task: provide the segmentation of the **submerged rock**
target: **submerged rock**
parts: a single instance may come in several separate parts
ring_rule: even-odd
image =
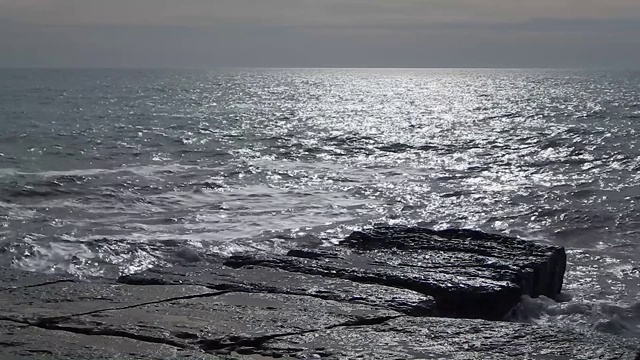
[[[181,259],[187,262],[198,262],[202,260],[200,254],[194,249],[186,246],[181,248],[176,252],[176,256]]]

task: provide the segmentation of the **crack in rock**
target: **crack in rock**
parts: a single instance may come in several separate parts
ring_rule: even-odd
[[[26,349],[25,351],[28,353],[46,355],[51,355],[55,354],[53,352],[49,350],[33,349]]]
[[[378,304],[371,304],[355,299],[346,299],[333,294],[321,294],[307,293],[300,291],[294,291],[256,285],[233,284],[229,283],[230,284],[202,285],[215,290],[227,290],[231,292],[253,294],[273,294],[295,296],[309,297],[323,300],[347,303],[365,303],[373,308],[382,309],[389,309],[389,306]],[[408,315],[415,316],[416,310],[414,309],[405,311],[402,309],[391,309]]]
[[[405,317],[405,315],[396,315],[394,316],[386,316],[370,318],[361,318],[317,329],[313,329],[294,332],[283,333],[268,335],[257,337],[250,337],[232,336],[215,339],[207,339],[199,340],[197,343],[202,350],[206,352],[219,352],[224,353],[235,352],[246,355],[259,353],[261,351],[266,351],[265,344],[272,340],[283,337],[301,335],[344,327],[367,326],[379,325],[398,318]]]
[[[168,345],[183,349],[190,347],[184,343],[163,338],[133,333],[117,329],[82,328],[69,326],[64,326],[49,322],[44,322],[40,321],[32,322],[25,320],[10,318],[4,316],[0,316],[0,320],[10,322],[26,325],[46,330],[62,331],[77,334],[92,336],[106,336],[126,338],[143,342]]]
[[[323,330],[324,329],[312,329],[296,332],[292,332],[275,334],[252,338],[250,337],[232,336],[215,339],[207,339],[199,340],[197,343],[203,351],[210,352],[216,352],[220,350],[226,350],[223,352],[230,352],[242,348],[252,348],[258,350],[268,341],[281,337],[307,334]]]
[[[204,284],[196,282],[190,283],[180,283],[165,282],[161,285],[172,286],[182,286],[186,285],[201,286],[215,290],[239,293],[256,294],[273,294],[308,297],[331,301],[358,304],[365,304],[377,309],[391,309],[412,316],[424,316],[422,309],[413,307],[409,309],[394,308],[384,304],[372,304],[366,301],[362,301],[358,298],[353,298],[347,299],[331,293],[323,294],[289,290],[256,284],[230,283],[208,284]],[[159,285],[162,281],[156,278],[146,279],[148,278],[138,278],[127,276],[123,276],[118,279],[119,283],[130,285],[147,286]]]
[[[17,347],[21,346],[26,344],[25,343],[17,342],[8,342],[0,341],[0,346],[3,347]]]
[[[76,281],[72,279],[63,279],[59,280],[51,281],[48,282],[36,284],[17,287],[13,287],[5,288],[0,289],[0,292],[9,292],[26,289],[40,287],[57,284],[66,282],[69,283],[75,283]]]
[[[94,336],[104,336],[121,337],[144,342],[168,345],[183,349],[189,347],[187,344],[180,342],[164,338],[132,333],[123,330],[113,329],[80,328],[76,327],[66,326],[50,323],[32,323],[31,325],[42,329],[64,331],[72,333]]]
[[[214,297],[230,293],[231,291],[218,291],[220,292],[199,294],[176,297],[153,301],[120,307],[101,309],[86,312],[53,317],[41,318],[34,323],[43,324],[54,324],[76,317],[96,314],[104,312],[126,310],[145,306],[158,304],[182,300],[189,300],[203,298]]]
[[[367,326],[380,325],[386,322],[406,316],[402,315],[396,315],[394,316],[387,316],[371,318],[361,318],[353,321],[349,321],[339,324],[326,327],[324,330],[328,330],[340,327],[348,327],[363,326]]]

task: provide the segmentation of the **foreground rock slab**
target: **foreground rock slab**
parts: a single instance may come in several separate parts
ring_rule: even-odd
[[[579,332],[520,323],[410,316],[397,310],[345,300],[332,300],[314,296],[235,290],[219,290],[197,285],[131,285],[102,282],[57,281],[33,273],[31,280],[43,281],[39,287],[34,281],[28,286],[11,286],[0,292],[0,359],[240,359],[307,358],[347,359],[356,358],[379,359],[400,358],[497,359],[526,358],[545,359],[636,359],[636,345],[604,334]],[[1,275],[7,275],[12,270],[4,270]]]
[[[578,332],[529,324],[497,321],[525,294],[555,296],[561,289],[565,263],[564,249],[514,239],[462,230],[440,232],[415,228],[381,227],[352,235],[332,251],[313,249],[295,249],[284,255],[250,255],[213,259],[121,277],[118,281],[87,281],[0,269],[0,359],[231,359],[316,358],[339,359],[441,358],[454,359],[634,359],[638,356],[636,343],[593,332]]]

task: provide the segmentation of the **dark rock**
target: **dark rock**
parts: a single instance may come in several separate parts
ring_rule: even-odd
[[[147,273],[147,277],[167,277],[172,285],[132,285],[101,282],[65,282],[43,275],[34,275],[40,282],[21,287],[22,276],[11,276],[13,270],[4,272],[10,280],[0,299],[0,359],[44,359],[250,359],[291,357],[340,359],[357,357],[371,359],[403,358],[500,359],[521,358],[550,359],[635,359],[637,344],[602,334],[565,330],[529,324],[494,322],[479,320],[415,317],[386,307],[396,305],[388,293],[372,294],[385,288],[379,285],[354,283],[353,289],[347,286],[348,280],[327,278],[327,290],[311,287],[317,277],[258,267],[236,271],[219,266],[217,270],[207,270],[197,267],[182,267]],[[362,294],[362,302],[352,302],[345,293],[338,297],[341,288]],[[204,282],[212,274],[207,286],[184,285],[191,277],[194,283]],[[398,293],[413,294],[419,299],[422,295],[398,288]],[[283,294],[272,289],[287,290],[298,294]],[[145,277],[128,276],[133,283]],[[229,290],[217,290],[212,288],[228,286]]]
[[[232,257],[223,264],[236,268],[252,266],[270,267],[292,272],[344,279],[354,282],[375,284],[412,290],[435,298],[437,315],[449,317],[481,318],[492,320],[501,319],[518,303],[522,295],[554,297],[560,293],[566,264],[566,256],[563,248],[543,245],[514,238],[468,230],[452,230],[438,231],[414,227],[377,227],[363,232],[355,232],[344,241],[336,251],[292,250],[286,256],[270,255],[249,255]]]
[[[188,247],[182,247],[176,252],[176,256],[181,259],[187,262],[197,262],[201,261],[201,257],[195,249]]]
[[[438,251],[449,253],[453,255],[462,254],[469,257],[471,264],[497,270],[512,269],[523,272],[528,276],[529,270],[533,271],[532,277],[526,277],[518,282],[528,296],[535,297],[542,295],[553,298],[561,292],[564,275],[566,268],[566,255],[564,249],[559,247],[541,244],[516,238],[464,229],[453,229],[438,231],[417,227],[388,227],[379,227],[363,232],[354,232],[342,242],[343,246],[358,250],[373,251],[381,249],[418,253],[427,253]],[[432,263],[446,265],[447,260],[436,257]]]
[[[0,269],[0,359],[29,359],[35,357],[46,360],[75,358],[108,359],[196,359],[325,358],[332,359],[355,358],[380,359],[400,358],[495,359],[527,358],[538,359],[637,359],[637,343],[594,332],[580,331],[529,324],[454,318],[459,317],[499,319],[517,303],[523,294],[554,296],[560,292],[565,264],[564,249],[506,237],[465,230],[434,231],[420,228],[380,227],[367,231],[354,233],[333,250],[295,249],[285,255],[236,256],[225,260],[203,258],[165,269],[156,269],[120,277],[117,282],[84,282],[74,279]]]

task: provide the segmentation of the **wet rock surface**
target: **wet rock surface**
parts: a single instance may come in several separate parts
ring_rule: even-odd
[[[355,232],[346,239],[336,251],[292,250],[285,256],[263,255],[235,256],[225,262],[227,266],[238,268],[257,265],[285,270],[291,272],[346,279],[361,283],[370,283],[411,290],[434,298],[435,304],[433,315],[452,317],[477,318],[493,320],[500,319],[518,303],[522,295],[555,297],[560,293],[566,265],[566,255],[564,249],[551,246],[546,246],[523,240],[468,230],[454,230],[436,231],[422,228],[400,227],[379,227],[363,232]]]
[[[285,255],[247,255],[221,259],[208,259],[122,277],[117,282],[77,280],[5,269],[0,271],[0,358],[5,359],[136,359],[315,358],[344,359],[437,358],[464,359],[492,358],[579,359],[636,359],[636,344],[597,333],[583,333],[528,324],[497,321],[516,304],[522,294],[556,296],[561,289],[565,263],[564,249],[514,239],[462,230],[440,232],[414,228],[380,227],[364,232],[356,232],[332,251],[313,249],[296,249]]]

